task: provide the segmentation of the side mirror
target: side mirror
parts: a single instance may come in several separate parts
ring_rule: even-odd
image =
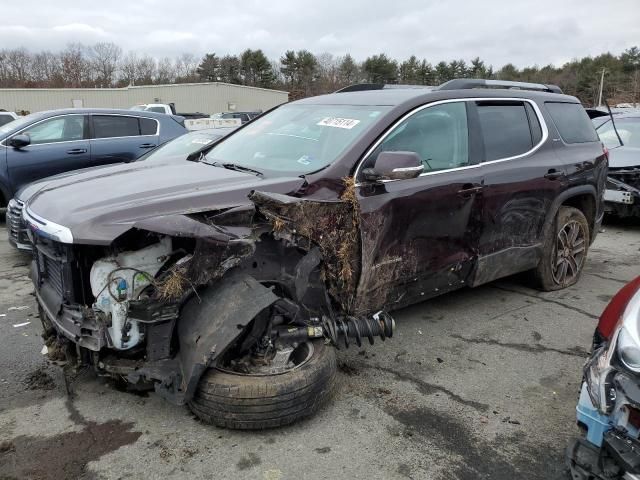
[[[371,181],[412,179],[417,177],[423,172],[424,167],[418,154],[414,152],[404,151],[388,151],[379,153],[373,168],[368,168],[363,170],[363,174],[366,180]]]
[[[20,134],[13,136],[8,142],[8,144],[12,147],[19,149],[29,145],[31,142],[29,135],[25,134]]]

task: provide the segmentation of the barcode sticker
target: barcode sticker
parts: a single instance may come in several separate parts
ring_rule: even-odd
[[[344,118],[332,117],[326,117],[316,124],[319,126],[325,126],[339,128],[347,129],[351,129],[357,125],[360,121],[360,120]]]

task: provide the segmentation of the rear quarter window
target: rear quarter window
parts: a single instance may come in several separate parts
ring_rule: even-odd
[[[592,123],[582,105],[576,103],[546,102],[545,105],[554,122],[559,133],[565,143],[569,144],[595,142],[599,140],[598,136]]]
[[[156,120],[151,119],[147,118],[140,118],[140,135],[155,135],[157,130],[157,124]]]

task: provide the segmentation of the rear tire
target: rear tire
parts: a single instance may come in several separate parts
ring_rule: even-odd
[[[202,377],[193,398],[189,403],[190,410],[204,422],[226,428],[247,430],[272,428],[287,425],[313,414],[329,399],[334,389],[337,366],[335,350],[331,346],[325,345],[324,340],[315,340],[313,344],[314,350],[310,359],[298,368],[274,375],[249,375],[237,374],[211,367]]]
[[[552,291],[562,289],[575,284],[579,279],[585,263],[590,242],[590,234],[589,225],[585,216],[581,211],[573,207],[560,206],[553,226],[546,231],[542,260],[534,271],[535,277],[539,288],[545,291]]]

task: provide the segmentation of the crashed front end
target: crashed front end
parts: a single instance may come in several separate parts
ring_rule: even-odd
[[[640,216],[640,166],[635,167],[626,167],[618,168],[610,167],[608,173],[606,190],[604,195],[605,205],[605,211],[620,217],[627,217]]]
[[[26,207],[24,216],[34,248],[31,274],[49,345],[64,350],[79,366],[90,365],[100,375],[124,381],[133,389],[151,388],[174,404],[185,404],[192,399],[200,378],[207,369],[221,364],[240,373],[249,368],[276,374],[287,364],[287,355],[306,341],[322,339],[337,346],[392,336],[394,320],[383,311],[355,312],[355,286],[360,264],[357,213],[346,201],[311,201],[279,194],[253,193],[252,204],[210,212],[164,216],[141,221],[109,245],[74,244],[71,231],[40,218]]]
[[[584,368],[584,378],[577,408],[577,422],[585,431],[585,437],[572,442],[567,451],[567,462],[574,480],[609,479],[640,479],[640,276],[615,296],[601,317],[594,339],[594,349]]]

